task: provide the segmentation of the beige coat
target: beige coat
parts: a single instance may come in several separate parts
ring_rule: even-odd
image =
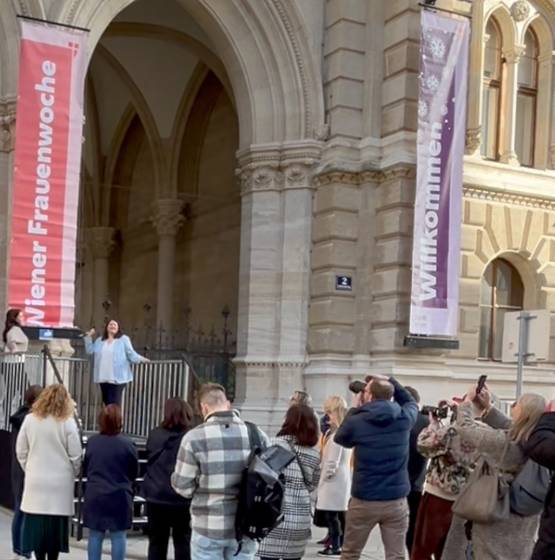
[[[69,516],[74,514],[74,480],[79,471],[82,459],[82,449],[77,426],[74,420],[59,421],[50,416],[43,419],[30,413],[25,419],[19,432],[16,444],[16,452],[17,458],[25,474],[25,479],[21,510],[26,513]]]
[[[317,508],[321,510],[332,511],[346,511],[351,494],[351,487],[352,475],[350,463],[351,451],[338,445],[333,439],[335,433],[328,433],[323,444],[321,463],[321,473],[317,496]]]

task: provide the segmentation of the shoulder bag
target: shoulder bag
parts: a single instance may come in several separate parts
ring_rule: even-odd
[[[452,506],[453,513],[467,520],[480,523],[489,523],[509,518],[510,512],[510,502],[509,483],[500,468],[504,461],[510,442],[508,435],[500,460],[497,465],[485,457],[480,457],[474,470]]]

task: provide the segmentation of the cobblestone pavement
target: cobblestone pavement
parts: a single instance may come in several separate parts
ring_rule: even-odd
[[[8,510],[0,509],[0,560],[11,560],[13,556],[11,552],[11,538],[10,534],[11,514]],[[138,534],[131,534],[128,540],[128,558],[143,560],[146,556],[146,538]],[[383,560],[384,557],[378,530],[374,530],[362,558],[365,560]],[[87,560],[86,547],[86,541],[80,543],[71,542],[70,547],[71,551],[70,554],[60,556],[60,560]],[[321,549],[321,546],[314,544],[310,544],[306,555],[303,560],[315,560],[322,557],[317,555],[317,551]],[[323,537],[322,529],[315,529],[313,533],[313,542]],[[103,555],[103,560],[109,560],[109,555]]]

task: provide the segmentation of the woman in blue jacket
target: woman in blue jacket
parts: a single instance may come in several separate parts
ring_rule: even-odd
[[[118,323],[114,320],[110,320],[106,325],[102,337],[98,338],[93,342],[94,328],[87,333],[84,339],[86,353],[94,355],[94,382],[100,384],[104,405],[115,404],[121,406],[123,390],[126,384],[132,381],[131,363],[149,362],[149,360],[135,352],[128,336],[123,334]]]
[[[83,466],[83,475],[86,479],[83,512],[83,524],[89,529],[88,560],[101,560],[103,539],[107,531],[110,535],[112,560],[126,560],[126,530],[132,527],[133,485],[138,473],[138,460],[136,448],[131,440],[121,433],[122,425],[121,409],[117,405],[111,404],[102,409],[99,416],[100,434],[93,436],[88,440]]]

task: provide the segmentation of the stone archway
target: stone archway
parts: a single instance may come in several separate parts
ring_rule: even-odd
[[[323,93],[320,66],[309,46],[303,20],[295,4],[281,0],[254,2],[246,0],[176,0],[210,39],[215,54],[222,62],[230,83],[239,123],[238,177],[240,182],[241,210],[238,323],[237,388],[239,403],[265,425],[278,422],[291,389],[304,385],[303,373],[306,366],[313,185],[312,169],[319,157],[324,129]],[[81,0],[56,5],[52,18],[91,29],[90,44],[93,49],[116,15],[133,4],[135,0],[115,0],[103,3]],[[177,223],[180,207],[178,193],[170,189],[154,210],[162,220]],[[174,174],[171,168],[161,173],[162,180],[157,189]],[[112,236],[109,228],[101,227],[98,232],[103,236]]]
[[[309,47],[305,34],[298,31],[304,26],[295,4],[281,0],[254,3],[243,0],[220,2],[216,0],[180,0],[180,4],[195,21],[210,37],[226,69],[232,85],[241,127],[240,144],[242,150],[254,144],[314,139],[320,134],[324,120],[323,98],[319,65]],[[91,53],[113,18],[136,0],[113,0],[101,3],[83,0],[73,0],[55,5],[56,14],[52,14],[53,19],[89,28]]]

